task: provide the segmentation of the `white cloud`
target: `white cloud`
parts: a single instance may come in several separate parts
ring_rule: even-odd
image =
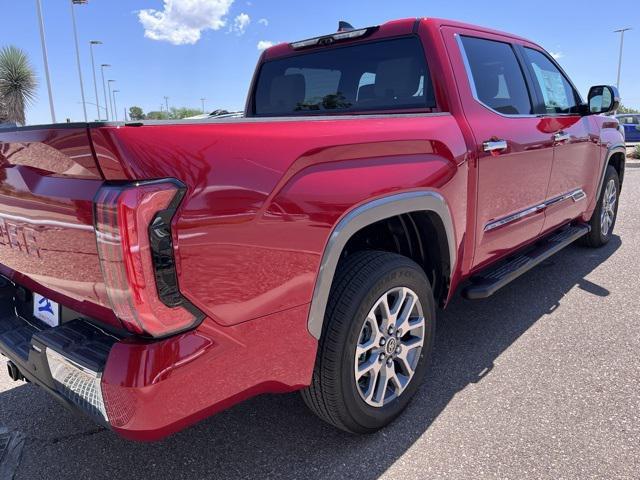
[[[257,45],[257,49],[261,51],[271,47],[275,44],[274,42],[265,40],[260,40]]]
[[[553,52],[551,51],[549,52],[552,57],[557,60],[564,57],[564,55],[562,52],[558,51],[559,52]]]
[[[226,25],[226,17],[234,0],[163,0],[163,10],[149,9],[144,9],[138,12],[138,18],[145,30],[144,36],[153,40],[167,41],[175,45],[194,44],[200,39],[202,32],[209,29],[218,30]]]
[[[230,30],[234,32],[238,35],[243,35],[251,21],[249,15],[245,13],[242,13],[236,16]]]
[[[264,25],[265,27],[269,25],[269,23],[268,19],[264,18],[262,18],[258,20],[258,24]]]

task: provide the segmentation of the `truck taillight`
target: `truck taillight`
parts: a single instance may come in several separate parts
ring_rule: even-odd
[[[97,193],[94,204],[94,223],[96,232],[98,251],[106,289],[114,312],[127,328],[134,333],[159,337],[170,335],[193,327],[202,320],[203,314],[180,294],[177,279],[171,221],[186,189],[178,181],[171,179],[127,184],[105,185]]]

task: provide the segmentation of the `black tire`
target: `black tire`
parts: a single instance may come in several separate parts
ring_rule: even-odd
[[[620,189],[619,179],[617,171],[612,165],[608,165],[606,170],[601,192],[595,209],[589,223],[591,227],[591,231],[581,239],[581,243],[586,246],[593,248],[597,248],[606,245],[611,239],[617,218],[618,204]],[[616,197],[613,220],[605,235],[603,232],[602,226],[602,213],[605,202],[605,193],[607,190],[607,186],[612,180],[615,187]]]
[[[435,304],[430,284],[422,268],[410,259],[393,253],[374,251],[361,251],[350,255],[338,269],[329,297],[311,385],[302,392],[303,399],[309,408],[323,420],[343,430],[353,433],[373,433],[391,422],[404,410],[419,387],[429,363],[435,330]],[[375,303],[383,294],[393,287],[409,287],[416,293],[421,304],[425,320],[424,343],[412,377],[406,387],[397,397],[381,407],[373,407],[366,403],[359,393],[354,374],[355,350],[364,320]]]

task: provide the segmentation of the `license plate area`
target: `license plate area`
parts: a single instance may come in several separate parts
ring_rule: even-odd
[[[33,316],[50,327],[56,327],[60,325],[60,305],[57,303],[37,293],[33,293]]]

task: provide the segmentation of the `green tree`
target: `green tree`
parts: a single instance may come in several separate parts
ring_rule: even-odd
[[[133,106],[129,108],[129,118],[132,120],[144,120],[146,117],[141,107],[135,106]]]
[[[621,104],[620,105],[617,110],[618,115],[619,114],[636,114],[640,113],[640,110],[633,108],[627,107]]]
[[[162,111],[151,111],[146,114],[146,119],[149,120],[165,120],[169,118],[167,112]]]
[[[200,115],[202,114],[201,110],[199,109],[184,107],[176,108],[171,106],[170,111],[169,118],[174,119],[183,119],[189,117]]]
[[[35,98],[37,84],[35,72],[25,52],[17,47],[9,45],[0,49],[0,122],[14,122],[21,125],[25,125],[25,109]]]

